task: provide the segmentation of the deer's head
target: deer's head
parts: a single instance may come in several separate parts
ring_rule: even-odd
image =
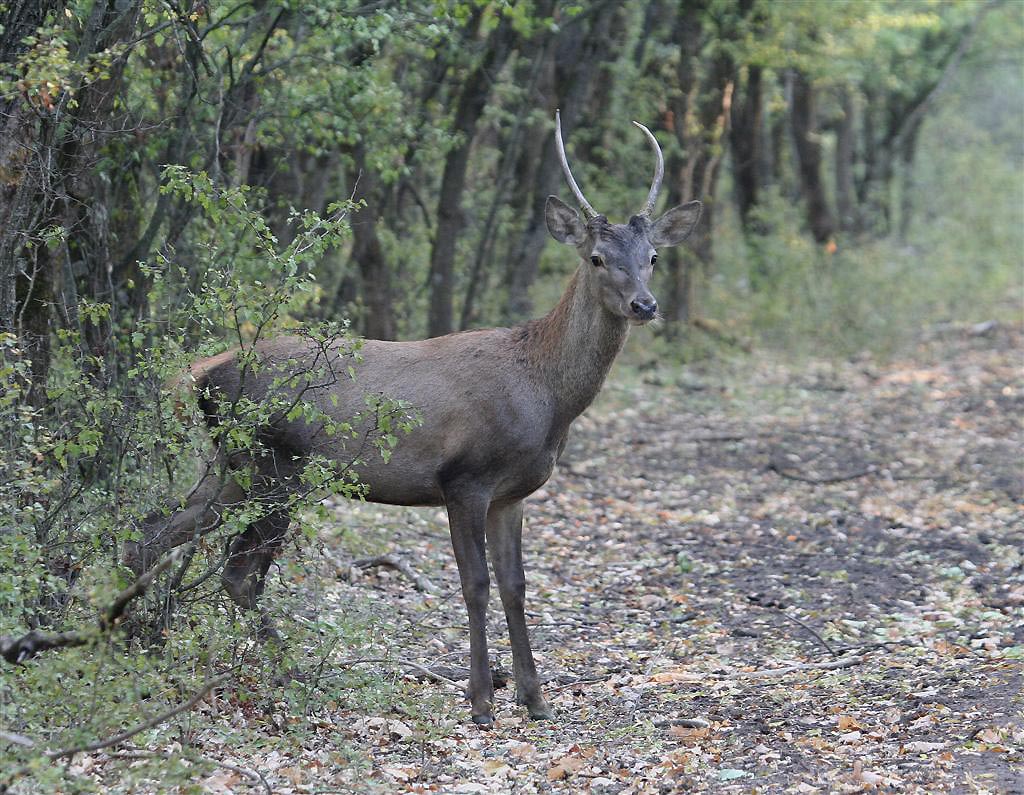
[[[655,137],[644,125],[634,122],[647,136],[656,155],[656,169],[645,207],[625,224],[611,224],[605,216],[596,212],[583,195],[568,166],[560,126],[560,115],[556,111],[556,141],[562,167],[569,185],[582,211],[583,216],[555,196],[548,196],[545,213],[548,230],[557,241],[573,246],[587,265],[583,270],[585,287],[595,296],[606,311],[637,324],[645,324],[657,315],[657,302],[648,286],[653,272],[659,247],[678,245],[690,234],[700,217],[702,203],[695,201],[672,208],[655,220],[652,216],[664,173],[663,155]]]

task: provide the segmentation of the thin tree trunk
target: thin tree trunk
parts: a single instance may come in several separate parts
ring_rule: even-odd
[[[127,57],[118,57],[110,66],[104,79],[81,87],[76,97],[78,105],[69,125],[56,143],[58,170],[64,180],[57,188],[53,217],[68,233],[67,247],[74,269],[83,274],[77,289],[79,294],[110,306],[112,311],[104,318],[94,318],[83,326],[85,343],[94,361],[114,361],[117,352],[111,346],[113,325],[117,316],[120,302],[114,288],[112,264],[119,259],[111,229],[111,218],[115,213],[111,198],[111,175],[100,171],[96,164],[106,143],[99,131],[116,128],[117,121],[112,119]],[[143,0],[133,0],[128,4],[107,0],[95,5],[78,47],[76,61],[83,64],[88,57],[130,39],[135,32]]]
[[[737,89],[732,106],[732,117],[729,137],[731,149],[737,206],[743,228],[746,233],[760,233],[751,226],[751,212],[758,202],[759,194],[759,176],[762,168],[761,164],[762,92],[762,69],[758,66],[750,66],[747,70],[745,85]]]
[[[835,233],[835,223],[827,199],[821,173],[821,148],[816,125],[814,88],[806,74],[799,71],[794,73],[792,98],[790,108],[790,120],[798,162],[798,171],[802,194],[805,202],[809,228],[815,240],[820,243],[826,243]]]
[[[356,146],[353,154],[358,175],[354,199],[366,201],[367,206],[353,216],[352,223],[353,241],[351,259],[358,267],[362,283],[362,293],[366,306],[366,311],[362,320],[363,332],[367,338],[390,340],[395,339],[396,331],[391,284],[391,271],[384,255],[377,228],[381,190],[378,175],[368,167],[364,143],[360,142]]]
[[[23,355],[29,360],[28,400],[31,405],[40,406],[45,398],[44,388],[49,368],[49,309],[53,295],[53,268],[48,251],[37,239],[45,220],[42,212],[44,187],[50,178],[47,160],[39,143],[41,125],[37,114],[28,106],[26,96],[17,95],[0,99],[0,332],[18,334]],[[60,0],[13,0],[6,5],[0,32],[0,68],[10,72],[26,50],[25,39],[36,32],[50,14],[59,12],[65,4]],[[31,99],[44,103],[57,99],[40,95]]]
[[[456,109],[453,130],[460,138],[447,155],[438,202],[437,227],[430,261],[430,298],[428,320],[428,335],[432,337],[450,333],[453,327],[454,264],[457,242],[464,223],[461,201],[464,190],[470,153],[477,126],[490,94],[490,87],[509,55],[515,40],[515,33],[509,18],[503,17],[489,37],[481,62],[467,77]]]
[[[500,208],[509,204],[523,208],[527,206],[530,194],[528,188],[534,181],[543,145],[547,142],[543,122],[528,127],[526,122],[538,101],[538,90],[544,82],[550,83],[552,79],[555,35],[549,28],[544,33],[523,43],[516,64],[516,84],[525,86],[523,105],[515,114],[515,121],[511,129],[501,142],[494,194],[479,238],[462,308],[460,323],[460,329],[468,329],[476,319],[478,297],[487,292],[488,264],[492,258],[499,225],[498,220]],[[538,15],[548,15],[553,11],[553,0],[546,0],[535,9]],[[522,216],[522,208],[516,216]]]
[[[683,157],[670,156],[668,206],[696,198],[704,204],[701,219],[684,246],[668,250],[666,266],[669,284],[665,313],[667,321],[666,336],[672,338],[698,315],[698,294],[713,265],[713,222],[723,139],[729,132],[732,96],[736,70],[733,60],[723,52],[718,52],[707,61],[701,62],[702,44],[710,33],[703,29],[700,15],[684,9],[679,12],[672,36],[684,55],[677,65],[677,88],[670,100],[675,134]]]
[[[914,166],[919,135],[924,116],[919,116],[913,126],[906,131],[901,141],[900,156],[901,183],[900,188],[900,212],[898,228],[899,241],[906,241],[912,220],[914,208],[915,189]]]
[[[839,228],[847,232],[854,230],[857,226],[855,215],[853,166],[854,162],[855,120],[855,109],[851,93],[845,86],[837,92],[842,115],[836,126],[835,175],[836,211]]]

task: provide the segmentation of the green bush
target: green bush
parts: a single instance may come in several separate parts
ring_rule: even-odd
[[[80,324],[110,325],[108,355],[100,357],[86,344],[84,331],[60,332],[45,407],[26,404],[27,365],[10,335],[0,337],[0,433],[6,451],[0,472],[0,635],[19,636],[27,629],[85,632],[91,643],[48,653],[19,667],[0,668],[0,714],[4,730],[30,739],[34,746],[4,743],[0,756],[0,785],[35,777],[36,787],[79,787],[42,756],[42,749],[74,748],[113,735],[185,700],[208,679],[227,673],[231,682],[246,682],[252,698],[265,698],[265,687],[281,669],[329,655],[336,645],[366,641],[370,628],[322,618],[306,605],[286,604],[284,628],[297,660],[278,648],[268,649],[253,641],[257,621],[239,614],[219,590],[218,572],[228,540],[267,509],[253,498],[232,511],[222,527],[171,567],[129,611],[123,626],[112,631],[96,619],[135,577],[118,562],[122,543],[137,536],[143,518],[185,491],[199,468],[217,466],[209,439],[197,426],[197,408],[176,384],[190,359],[232,347],[243,370],[262,367],[253,347],[269,335],[288,329],[357,362],[361,343],[342,326],[299,327],[299,320],[317,294],[310,266],[347,235],[348,202],[333,206],[327,219],[311,213],[294,214],[296,237],[282,248],[273,237],[252,193],[216,186],[206,175],[169,167],[162,187],[198,204],[203,212],[188,265],[164,257],[143,267],[150,313],[142,318],[113,317],[110,305],[79,305]],[[222,402],[213,441],[224,450],[260,456],[258,431],[276,414],[318,423],[328,418],[303,396],[303,383],[324,374],[284,369],[265,399]],[[294,545],[307,548],[324,490],[357,497],[362,493],[352,467],[315,457],[306,463],[290,504],[299,521]],[[363,417],[326,423],[327,433],[354,436],[365,419],[373,429],[367,454],[386,456],[413,422],[404,405],[380,396],[370,396]],[[370,699],[390,689],[378,675],[362,671],[319,683],[317,693],[341,700],[343,685],[370,684]],[[189,765],[168,766],[162,760],[161,782],[188,781]],[[287,703],[310,702],[310,686],[285,690]],[[222,471],[222,478],[248,479],[250,472]],[[355,372],[350,365],[334,375],[347,380]]]

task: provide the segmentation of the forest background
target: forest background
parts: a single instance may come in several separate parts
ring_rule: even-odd
[[[630,356],[632,363],[740,359],[766,351],[846,357],[895,353],[918,331],[959,322],[1020,321],[1024,287],[1023,5],[999,0],[776,2],[766,0],[455,2],[320,0],[2,0],[0,10],[0,430],[0,634],[83,626],[131,581],[116,558],[135,521],[189,481],[188,452],[202,447],[179,420],[165,383],[192,358],[301,326],[327,336],[409,339],[528,319],[552,306],[575,263],[548,239],[542,206],[548,194],[567,195],[553,142],[553,115],[559,107],[571,164],[590,202],[615,221],[637,212],[650,180],[651,154],[631,119],[648,124],[666,153],[665,208],[697,197],[705,204],[701,226],[685,247],[662,253],[652,285],[665,318]],[[119,656],[116,665],[163,684],[232,660],[238,645],[211,650],[200,642],[220,610],[190,556],[165,575],[134,638],[153,639],[182,610],[193,623],[161,657]],[[73,747],[98,729],[79,718],[50,715],[46,700],[72,675],[117,694],[123,680],[99,672],[112,656],[95,645],[117,621],[101,622],[94,636],[60,663],[21,673],[17,706],[4,691],[5,722],[19,735],[47,734],[55,747]],[[34,749],[14,743],[19,775],[57,776]],[[110,696],[109,726],[129,720],[134,698]],[[322,472],[314,484],[353,489],[342,473]],[[310,545],[317,518],[302,525]],[[152,686],[174,704],[174,688]]]

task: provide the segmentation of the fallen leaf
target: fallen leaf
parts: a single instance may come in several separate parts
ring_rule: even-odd
[[[548,776],[549,780],[560,780],[570,774],[577,772],[586,764],[586,760],[578,756],[566,756],[556,762],[552,768],[548,770]]]
[[[292,766],[290,767],[282,767],[277,772],[287,778],[292,785],[297,786],[301,784],[302,780],[302,769]]]
[[[398,765],[386,765],[381,767],[382,772],[400,781],[407,781],[416,776],[418,772],[418,768],[414,767]]]
[[[657,673],[649,677],[648,681],[654,683],[662,684],[667,683],[695,683],[703,681],[706,677],[691,671],[676,670],[674,671],[666,671]]]
[[[482,766],[485,773],[492,776],[502,772],[509,771],[511,768],[504,762],[498,759],[488,759]]]
[[[690,728],[672,725],[668,731],[671,736],[689,744],[706,738],[710,736],[712,730],[708,727],[700,728]]]
[[[935,742],[915,741],[906,743],[901,746],[901,753],[929,753],[940,750],[946,747],[946,743],[942,742]]]
[[[989,727],[978,732],[974,735],[974,739],[987,743],[999,743],[1002,739],[1000,732],[996,729]]]

